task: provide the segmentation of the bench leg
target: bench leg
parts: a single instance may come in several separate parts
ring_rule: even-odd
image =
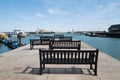
[[[33,44],[32,46],[32,50],[34,48]]]
[[[90,70],[93,69],[92,64],[90,64]]]
[[[97,64],[95,64],[95,71],[94,69],[95,74],[93,75],[97,75]]]
[[[42,64],[40,62],[40,75],[42,75]]]
[[[45,64],[43,64],[43,69],[45,69]]]
[[[33,45],[30,45],[30,49],[33,49]]]
[[[30,50],[32,47],[30,43],[30,45]]]

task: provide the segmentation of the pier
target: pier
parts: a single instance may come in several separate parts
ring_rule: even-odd
[[[100,51],[99,53],[98,60],[98,75],[96,76],[92,75],[92,72],[88,70],[88,67],[90,66],[82,65],[46,65],[46,69],[43,72],[45,73],[41,76],[40,74],[39,76],[39,51],[37,51],[41,48],[43,49],[47,49],[50,47],[46,46],[42,46],[44,45],[39,46],[35,46],[35,49],[31,50],[30,49],[30,45],[27,45],[10,51],[3,54],[0,54],[0,80],[120,80],[120,61],[117,60],[108,55],[103,52]],[[93,47],[92,47],[87,44],[83,42],[82,41],[81,49],[93,49]]]

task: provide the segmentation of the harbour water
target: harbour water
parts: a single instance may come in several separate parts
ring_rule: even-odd
[[[109,55],[118,60],[120,60],[120,48],[119,50],[120,46],[120,38],[112,38],[98,37],[92,37],[76,34],[63,34],[67,36],[71,36],[74,38],[72,39],[80,40],[96,48],[100,49],[100,51],[102,51]],[[25,44],[29,44],[29,39],[39,39],[39,36],[41,35],[30,35],[25,38],[22,38],[22,43]],[[0,43],[0,54],[1,54],[7,51],[12,50],[3,44],[1,43]],[[46,35],[54,35],[52,34],[43,34]]]

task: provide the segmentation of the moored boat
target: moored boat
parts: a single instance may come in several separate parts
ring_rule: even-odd
[[[22,35],[20,36],[22,37],[26,37],[27,33],[24,32],[20,30],[14,30],[13,33],[12,37],[17,37],[18,34]]]
[[[4,33],[0,33],[0,40],[4,40],[5,39],[9,37]]]
[[[19,45],[18,41],[14,41],[6,39],[4,40],[1,41],[1,42],[11,48],[14,49],[19,47]]]

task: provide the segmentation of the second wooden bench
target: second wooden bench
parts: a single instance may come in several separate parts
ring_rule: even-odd
[[[56,49],[76,49],[80,50],[81,46],[81,41],[78,40],[78,41],[73,40],[75,41],[71,40],[73,41],[70,40],[52,40],[54,41],[50,41],[49,47],[51,50]]]

